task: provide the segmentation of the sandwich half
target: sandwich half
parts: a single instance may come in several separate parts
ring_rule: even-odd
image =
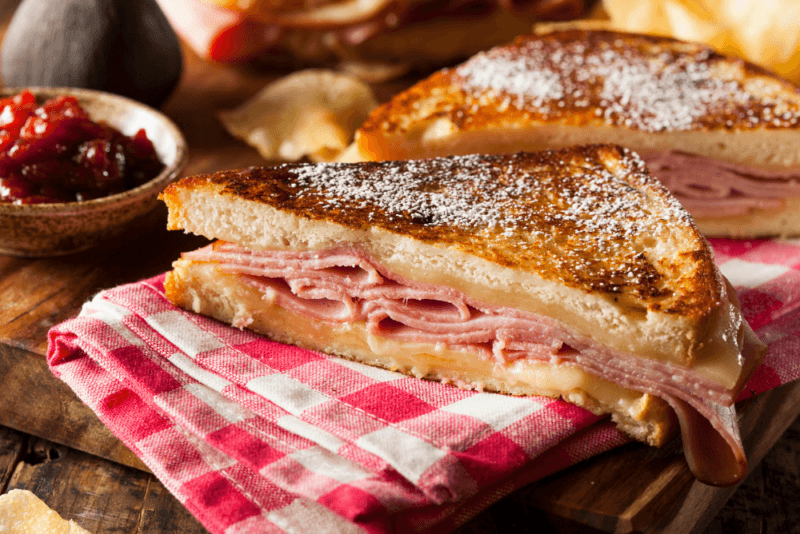
[[[510,44],[480,53],[461,65],[435,73],[376,109],[356,134],[355,144],[346,156],[349,161],[411,159],[470,153],[500,153],[549,149],[589,143],[615,143],[635,150],[692,215],[706,236],[747,237],[800,234],[800,88],[774,74],[738,58],[722,55],[705,45],[658,37],[608,31],[572,29],[520,36]]]
[[[681,205],[651,176],[635,153],[607,144],[551,152],[461,156],[402,162],[288,164],[273,168],[253,168],[185,178],[161,194],[169,209],[169,226],[218,240],[208,246],[183,254],[165,280],[167,298],[178,306],[295,345],[445,383],[515,395],[556,396],[600,414],[609,414],[624,432],[651,445],[665,444],[680,428],[690,466],[699,479],[714,484],[732,484],[746,474],[746,461],[736,425],[734,401],[761,357],[762,347],[742,318],[735,294],[714,264],[711,249]]]
[[[298,68],[304,66],[336,66],[374,81],[400,76],[412,69],[426,69],[453,64],[489,47],[504,43],[543,21],[573,20],[585,12],[587,3],[582,0],[317,0],[311,2],[299,2],[295,0],[159,0],[160,6],[176,30],[193,50],[205,59],[228,62],[248,61],[256,64]]]

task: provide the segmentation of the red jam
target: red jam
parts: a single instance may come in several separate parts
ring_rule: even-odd
[[[103,197],[137,187],[158,175],[164,166],[158,158],[153,145],[142,128],[130,138],[108,124],[93,121],[74,97],[62,96],[50,100],[39,106],[31,92],[25,91],[15,96],[0,100],[0,202],[22,204],[71,202]]]

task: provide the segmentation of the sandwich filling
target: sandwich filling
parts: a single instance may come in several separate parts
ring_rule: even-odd
[[[363,322],[369,335],[405,343],[431,343],[448,349],[476,354],[502,367],[524,359],[560,366],[577,367],[592,375],[617,385],[664,399],[675,409],[681,427],[687,459],[696,477],[709,483],[728,484],[738,480],[746,473],[746,460],[736,424],[733,402],[736,393],[689,368],[658,360],[638,357],[603,345],[567,327],[556,320],[526,311],[479,302],[454,289],[444,286],[407,280],[379,264],[358,248],[344,245],[320,251],[253,250],[222,241],[183,255],[185,260],[213,263],[220,270],[237,275],[243,283],[258,290],[268,304],[280,307],[296,315],[332,324]],[[751,366],[757,357],[744,339],[743,367]],[[245,327],[253,320],[250,316],[234,318],[234,326]],[[738,334],[744,338],[749,330],[743,322]]]
[[[721,161],[697,155],[674,151],[658,152],[638,152],[649,169],[695,217],[722,217],[742,215],[756,209],[780,209],[783,205],[783,199],[790,197],[800,197],[800,170],[769,171]]]

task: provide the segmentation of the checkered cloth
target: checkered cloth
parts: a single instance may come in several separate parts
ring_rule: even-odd
[[[79,316],[50,330],[48,361],[52,369],[151,470],[178,499],[213,533],[268,532],[408,532],[449,531],[506,494],[539,478],[628,441],[613,425],[573,405],[546,398],[523,398],[472,391],[413,378],[281,344],[178,309],[165,300],[161,276],[100,293],[84,306]],[[745,316],[770,348],[764,364],[758,369],[743,395],[756,394],[800,377],[800,311],[800,242],[714,240],[720,268],[738,290]]]

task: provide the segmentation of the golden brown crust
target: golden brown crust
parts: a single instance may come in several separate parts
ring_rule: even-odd
[[[191,177],[169,187],[162,196],[170,209],[170,229],[180,229],[180,190],[208,188],[221,195],[228,195],[270,206],[306,219],[322,220],[355,229],[378,228],[434,245],[456,249],[500,265],[532,273],[591,293],[602,294],[621,305],[644,311],[650,310],[700,319],[711,313],[724,297],[724,289],[713,263],[711,249],[686,212],[648,172],[636,156],[616,146],[598,145],[551,152],[443,158],[425,161],[314,165],[285,165],[270,169],[257,168]],[[649,252],[654,242],[670,240],[668,253],[658,256]]]
[[[774,74],[741,59],[720,54],[706,45],[684,42],[669,38],[598,30],[564,30],[545,34],[520,36],[510,44],[479,54],[460,66],[438,72],[404,92],[376,110],[361,128],[362,143],[380,144],[380,135],[404,132],[409,126],[445,117],[460,131],[476,130],[495,125],[511,126],[536,122],[583,126],[611,125],[651,132],[698,130],[800,129],[800,89]]]

